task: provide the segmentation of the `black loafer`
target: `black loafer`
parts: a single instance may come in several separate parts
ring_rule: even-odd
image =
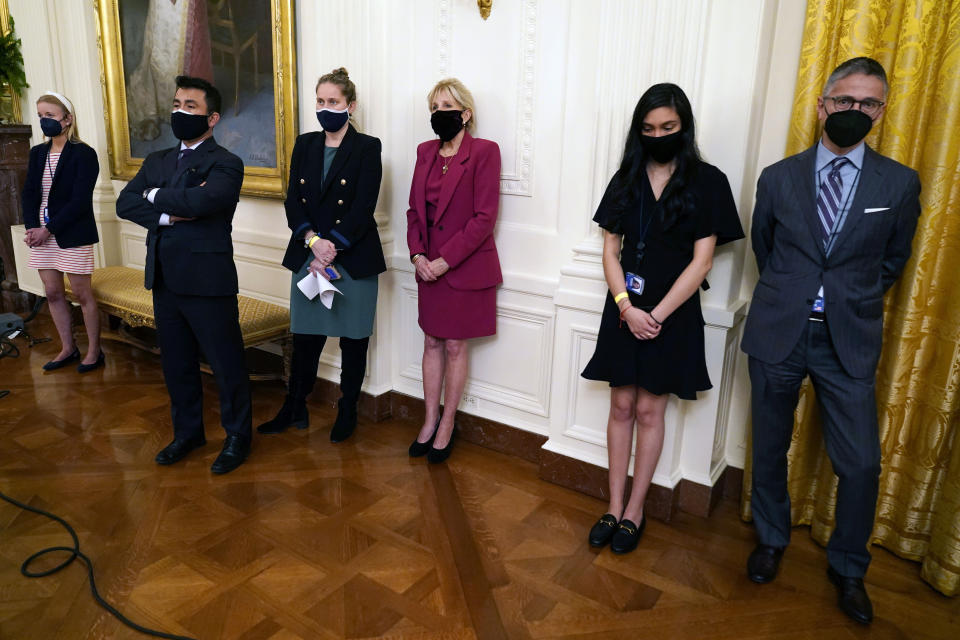
[[[222,450],[211,466],[211,472],[215,474],[225,474],[237,468],[245,461],[249,454],[250,450],[250,440],[235,434],[226,435]]]
[[[64,367],[73,362],[81,359],[81,355],[78,348],[75,347],[73,352],[63,359],[59,360],[52,360],[42,365],[42,369],[46,371],[52,371]]]
[[[438,449],[432,446],[427,454],[427,459],[429,463],[436,464],[441,463],[448,459],[452,451],[457,431],[456,426],[454,426],[448,444],[442,449]],[[435,438],[436,430],[434,436]]]
[[[630,520],[621,520],[611,539],[610,546],[611,551],[616,554],[625,554],[635,549],[645,528],[645,515],[638,526]]]
[[[781,558],[784,549],[762,544],[758,544],[748,558],[747,567],[747,573],[750,580],[759,584],[763,584],[771,582],[776,576]]]
[[[83,374],[92,371],[105,366],[105,354],[101,350],[97,359],[94,363],[89,364],[85,364],[81,362],[77,367],[77,372]]]
[[[410,457],[420,457],[426,455],[432,448],[432,444],[436,436],[440,422],[440,418],[438,418],[434,428],[433,433],[426,443],[422,443],[415,439],[408,449],[408,453]]]
[[[201,435],[195,438],[181,439],[175,439],[157,454],[155,458],[156,463],[162,465],[168,465],[173,464],[181,460],[191,451],[206,444],[205,437]]]
[[[615,532],[619,523],[617,519],[613,514],[608,513],[603,515],[591,529],[589,533],[589,543],[591,547],[599,548],[604,546],[609,543]]]
[[[837,588],[838,596],[838,605],[841,610],[852,619],[861,624],[868,624],[872,621],[873,615],[872,605],[861,578],[843,576],[834,570],[832,566],[828,566],[827,573],[829,578]]]

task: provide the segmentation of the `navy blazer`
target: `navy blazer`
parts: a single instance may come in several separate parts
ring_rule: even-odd
[[[288,225],[293,233],[281,264],[294,272],[299,271],[312,253],[304,245],[304,233],[310,229],[335,245],[338,251],[334,264],[341,264],[352,278],[364,278],[384,272],[386,267],[383,251],[374,216],[379,193],[382,174],[380,139],[357,132],[351,124],[333,160],[328,174],[321,183],[325,144],[325,132],[311,132],[298,136],[293,150],[285,208]]]
[[[883,295],[901,275],[908,258],[920,211],[920,184],[917,172],[866,147],[861,175],[846,219],[828,255],[825,251],[817,209],[815,176],[816,146],[765,168],[759,177],[751,233],[752,242],[760,276],[754,291],[740,348],[762,362],[779,363],[789,356],[807,325],[811,304],[821,284],[824,290],[825,310],[831,341],[846,372],[853,377],[873,376],[882,351]]]
[[[244,169],[241,159],[216,143],[212,137],[206,140],[178,166],[179,146],[151,153],[144,161],[136,176],[121,191],[116,203],[117,215],[147,229],[147,252],[145,268],[145,288],[154,288],[157,269],[161,269],[164,285],[176,294],[204,296],[228,296],[238,294],[238,278],[233,258],[232,233],[232,219],[239,199]],[[159,226],[161,213],[194,219],[167,226]],[[143,195],[144,189],[159,188],[152,204]]]
[[[55,170],[48,198],[48,209],[49,221],[46,227],[54,237],[59,247],[68,248],[95,244],[99,239],[92,204],[92,196],[99,171],[97,153],[88,144],[67,142],[64,146]],[[40,208],[42,200],[42,178],[52,142],[45,142],[30,149],[26,179],[22,193],[22,214],[27,229],[41,227]]]

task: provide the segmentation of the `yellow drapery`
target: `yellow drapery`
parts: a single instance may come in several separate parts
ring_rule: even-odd
[[[960,371],[960,0],[809,0],[787,150],[791,155],[811,146],[820,137],[815,105],[830,72],[842,61],[862,54],[877,59],[887,71],[890,87],[885,115],[866,139],[874,150],[916,169],[920,174],[922,212],[913,244],[913,254],[901,278],[886,296],[884,342],[876,383],[883,465],[872,541],[905,558],[922,562],[922,578],[947,596],[960,594]],[[825,545],[833,528],[837,482],[822,442],[819,414],[812,388],[807,383],[802,391],[789,458],[789,484],[793,525],[810,524],[812,538]],[[750,517],[749,454],[740,511],[746,520]]]

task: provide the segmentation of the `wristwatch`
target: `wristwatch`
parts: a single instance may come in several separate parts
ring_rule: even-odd
[[[412,255],[410,259],[411,263],[416,264],[416,259],[421,256],[422,256],[426,257],[424,253],[417,253],[413,255]]]
[[[142,193],[142,198],[147,200],[149,192],[153,189],[151,188],[145,188]]]

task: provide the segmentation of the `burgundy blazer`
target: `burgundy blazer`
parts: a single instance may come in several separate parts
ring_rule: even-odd
[[[457,155],[450,164],[444,180],[432,235],[436,246],[428,247],[428,233],[426,221],[426,180],[433,158],[439,153],[440,139],[422,142],[418,147],[416,164],[410,194],[410,207],[407,213],[407,241],[411,256],[419,253],[441,255],[451,268],[443,276],[452,288],[474,290],[492,287],[503,281],[493,234],[498,212],[501,162],[499,148],[495,142],[473,137],[466,131]]]

